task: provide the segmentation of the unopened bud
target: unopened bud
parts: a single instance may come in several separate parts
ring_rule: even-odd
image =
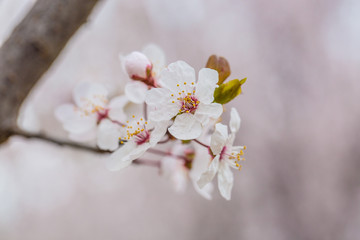
[[[133,80],[146,79],[148,76],[148,72],[150,71],[151,72],[152,65],[149,59],[143,54],[139,52],[135,51],[127,55],[124,59],[124,65],[127,72],[130,78],[135,79]]]

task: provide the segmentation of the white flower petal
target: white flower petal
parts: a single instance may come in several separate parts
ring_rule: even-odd
[[[217,103],[205,104],[201,102],[200,102],[197,109],[195,113],[196,118],[204,124],[206,124],[207,121],[209,117],[214,118],[219,118],[221,115],[223,111],[223,109],[222,105]]]
[[[151,88],[146,94],[145,102],[150,105],[156,106],[164,104],[171,103],[172,99],[171,94],[173,93],[167,89],[163,88]]]
[[[236,109],[235,108],[231,108],[230,122],[229,125],[231,132],[234,133],[238,131],[240,127],[241,121],[240,117]]]
[[[199,75],[198,82],[196,86],[196,91],[195,95],[198,97],[199,101],[208,104],[214,101],[214,92],[216,87],[218,86],[217,83],[219,79],[218,72],[215,70],[207,68],[204,68],[199,71]]]
[[[135,76],[139,77],[146,78],[146,68],[151,67],[151,63],[149,59],[142,53],[135,51],[124,57],[120,57],[120,61],[121,60],[124,67],[130,78],[132,78]]]
[[[77,117],[76,110],[75,112],[76,107],[72,104],[65,104],[58,106],[55,110],[54,114],[55,114],[56,119],[63,123],[68,121],[72,119]]]
[[[165,134],[167,130],[169,121],[163,121],[155,124],[155,128],[154,129],[150,134],[150,141],[149,141],[151,146],[153,146],[157,144]]]
[[[146,55],[153,65],[153,70],[152,68],[153,76],[153,77],[157,78],[159,75],[161,71],[165,66],[165,55],[162,49],[158,46],[154,44],[150,44],[146,46],[145,47],[142,52]]]
[[[119,96],[114,98],[110,101],[110,102],[108,106],[109,110],[108,115],[110,119],[122,122],[126,121],[127,118],[124,109],[125,107],[129,102],[128,98],[125,96]]]
[[[128,142],[120,147],[120,148],[110,155],[110,156],[106,161],[106,165],[109,170],[114,171],[120,170],[130,165],[132,161],[132,159],[130,159],[130,153],[136,148],[136,144],[132,142]]]
[[[228,136],[228,131],[227,126],[220,123],[217,123],[215,126],[215,131],[211,137],[211,141],[210,145],[211,151],[212,151],[214,155],[220,154],[222,150],[226,143]]]
[[[184,82],[188,83],[186,84],[191,84],[191,82],[195,82],[195,70],[189,65],[186,62],[182,61],[179,61],[172,63],[166,68],[161,72],[159,82],[161,86],[166,88],[176,93],[182,90],[183,90]],[[179,83],[179,87],[177,86]]]
[[[196,191],[198,193],[203,197],[208,200],[211,200],[212,199],[212,195],[211,195],[213,191],[214,187],[212,183],[210,183],[206,185],[202,188],[201,189],[195,181],[193,181],[193,184],[194,188]]]
[[[193,114],[188,113],[184,113],[177,116],[172,126],[168,129],[171,134],[175,137],[182,140],[187,140],[194,139],[200,136],[202,131],[202,127],[200,123],[196,119]]]
[[[144,103],[145,99],[146,93],[148,90],[148,86],[145,84],[141,82],[137,81],[133,81],[128,83],[127,83],[125,87],[125,93],[129,100],[135,103],[139,104]]]
[[[84,82],[81,82],[74,88],[73,93],[73,98],[77,106],[83,109],[89,110],[94,105],[104,107],[107,103],[108,93],[107,89],[101,84],[97,83]]]
[[[119,130],[119,126],[113,123],[109,120],[108,119],[103,119],[98,127],[97,134],[97,144],[100,149],[113,151],[114,150],[118,148],[119,144],[119,138],[120,134]]]
[[[85,115],[81,112],[77,110],[76,109],[74,105],[70,104],[65,104],[56,108],[55,113],[56,118],[60,121],[61,121],[65,130],[71,133],[77,134],[81,134],[85,133],[95,127],[96,127],[96,122],[97,120],[96,115],[92,114],[88,115]]]
[[[142,156],[151,146],[149,143],[144,143],[140,145],[137,145],[130,154],[129,158],[131,161],[136,159]]]
[[[219,168],[219,155],[217,155],[212,161],[209,166],[207,170],[201,175],[199,181],[198,179],[197,183],[200,188],[202,188],[206,185],[212,181],[216,174]]]
[[[220,167],[219,166],[218,179],[218,186],[220,193],[226,200],[230,200],[231,198],[231,192],[233,185],[234,180],[233,175],[233,174],[230,168],[226,163],[222,163]]]

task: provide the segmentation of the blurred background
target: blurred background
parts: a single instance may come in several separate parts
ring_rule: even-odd
[[[158,170],[144,166],[132,166],[120,172],[110,172],[105,168],[103,156],[57,146],[38,140],[26,140],[15,136],[0,147],[0,239],[55,239],[268,239],[280,240],[295,239],[360,239],[360,81],[360,2],[355,0],[301,0],[296,1],[274,0],[223,0],[182,0],[176,1],[154,0],[104,0],[98,4],[89,22],[79,30],[47,73],[33,90],[23,107],[19,122],[26,130],[43,132],[49,135],[65,139],[67,135],[55,118],[53,112],[57,105],[71,101],[71,89],[80,81],[100,82],[122,90],[127,78],[123,73],[117,55],[141,49],[148,43],[155,43],[164,49],[168,63],[183,59],[198,70],[203,67],[211,54],[221,55],[228,59],[232,68],[231,78],[249,78],[243,88],[244,93],[229,105],[237,108],[242,119],[242,125],[237,139],[238,143],[247,145],[246,161],[241,172],[235,172],[235,182],[231,201],[222,200],[216,188],[211,201],[202,198],[190,184],[184,194],[176,193],[169,182],[158,175]],[[32,6],[35,0],[0,0],[0,45]]]

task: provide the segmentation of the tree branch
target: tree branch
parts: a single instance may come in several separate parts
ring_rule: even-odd
[[[9,38],[0,49],[0,144],[5,141],[12,134],[12,130],[16,128],[16,121],[19,110],[22,103],[35,84],[48,69],[71,37],[86,20],[95,5],[100,0],[37,0],[34,6],[14,30]]]
[[[34,134],[27,132],[19,130],[14,130],[9,133],[11,135],[15,135],[31,139],[31,138],[35,139],[39,139],[48,142],[61,146],[67,146],[73,148],[92,152],[97,153],[111,153],[110,151],[102,150],[98,148],[89,146],[87,145],[76,143],[77,142],[66,141],[50,137],[43,134]]]

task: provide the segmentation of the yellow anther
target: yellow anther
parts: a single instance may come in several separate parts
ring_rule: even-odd
[[[190,83],[193,85],[194,85],[194,82]]]
[[[188,83],[184,82],[184,86],[185,85]]]
[[[189,97],[191,94],[192,93],[188,93]]]
[[[172,98],[174,95],[175,94],[171,94]]]
[[[148,124],[147,120],[145,123],[146,124]]]
[[[189,110],[187,110],[186,113],[189,113]]]
[[[138,125],[141,123],[137,122],[137,126]]]
[[[244,150],[246,150],[248,148],[245,146],[243,146]]]
[[[126,121],[126,123],[129,123],[129,121]]]
[[[135,115],[132,115],[132,118],[135,118]]]
[[[182,93],[184,93],[184,90],[182,90]]]
[[[181,95],[181,92],[179,92],[179,95]]]
[[[125,142],[121,141],[120,144],[123,144]]]
[[[143,118],[140,118],[141,121],[143,121]]]
[[[175,103],[175,101],[172,101],[172,103]]]
[[[177,87],[179,87],[179,84],[177,84]]]

